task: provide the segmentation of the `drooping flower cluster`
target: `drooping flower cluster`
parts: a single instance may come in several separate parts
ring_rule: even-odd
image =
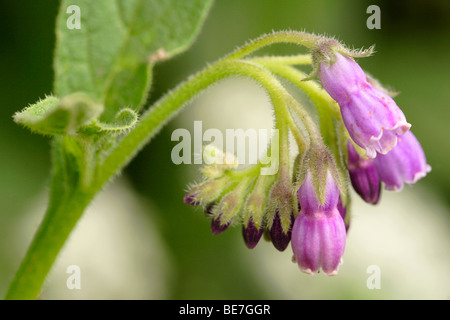
[[[329,65],[325,62],[321,63],[319,69],[319,77],[325,89],[340,106],[343,121],[354,143],[366,150],[365,157],[359,154],[352,142],[348,140],[347,147],[348,158],[347,164],[352,184],[355,190],[366,202],[375,204],[379,201],[381,185],[383,181],[387,190],[402,190],[404,183],[413,184],[428,173],[432,169],[427,163],[423,149],[415,136],[409,129],[411,125],[407,123],[403,113],[391,97],[380,88],[372,85],[363,71],[355,61],[350,57],[334,52],[335,60],[333,64]]]
[[[306,88],[314,91],[309,97],[322,97],[319,103],[333,100],[339,105],[340,117],[334,118],[335,123],[341,123],[346,130],[334,130],[338,136],[336,140],[317,138],[317,134],[334,128],[317,128],[298,107],[287,91],[277,92],[277,96],[282,97],[284,103],[300,116],[308,132],[309,143],[301,144],[301,131],[295,127],[287,114],[275,112],[277,122],[284,121],[288,122],[299,146],[299,154],[293,164],[281,161],[279,171],[274,175],[260,175],[260,164],[238,171],[236,167],[212,165],[205,167],[203,171],[206,180],[190,189],[185,196],[185,203],[202,207],[211,219],[212,234],[220,234],[233,224],[242,224],[242,234],[248,248],[254,249],[264,234],[278,250],[284,251],[291,242],[294,259],[302,271],[313,275],[321,270],[328,275],[336,275],[345,249],[347,233],[350,226],[349,192],[346,184],[350,183],[363,200],[371,204],[377,204],[380,200],[382,184],[389,190],[400,191],[405,183],[413,184],[431,170],[420,143],[410,130],[411,125],[407,122],[404,114],[388,93],[368,76],[353,59],[352,52],[333,41],[318,41],[317,47],[313,48],[313,66],[324,89],[312,86]],[[276,69],[278,75],[292,81],[293,71],[285,67]],[[298,86],[310,95],[299,79]],[[274,60],[263,66],[271,69]],[[280,113],[288,118],[280,119]],[[289,146],[287,141],[279,145]]]

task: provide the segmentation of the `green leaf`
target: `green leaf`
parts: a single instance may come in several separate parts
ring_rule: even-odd
[[[107,122],[112,121],[117,112],[125,106],[138,111],[145,101],[150,86],[153,66],[158,60],[167,59],[185,50],[191,45],[197,34],[211,4],[211,0],[78,0],[62,0],[57,23],[57,42],[55,58],[55,82],[54,87],[56,96],[62,96],[75,92],[85,92],[95,100],[104,104],[106,108],[101,120]],[[65,12],[70,5],[77,5],[80,10],[81,21],[79,29],[69,29],[66,22],[73,14]]]
[[[69,134],[73,135],[81,126],[85,125],[99,117],[103,110],[103,106],[92,101],[90,97],[82,93],[74,93],[59,99],[52,96],[46,98],[28,107],[14,115],[14,120],[28,128],[34,132],[46,135],[62,135]]]

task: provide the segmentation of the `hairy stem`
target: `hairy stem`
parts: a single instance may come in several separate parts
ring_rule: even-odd
[[[55,204],[49,207],[42,222],[14,279],[5,298],[9,300],[16,300],[35,299],[38,295],[44,282],[46,276],[50,270],[58,254],[68,237],[70,233],[86,208],[93,196],[88,194],[80,193],[74,193],[56,205]]]
[[[310,54],[301,54],[299,55],[277,56],[266,56],[249,58],[245,59],[247,60],[264,65],[266,64],[283,65],[303,65],[312,64],[312,59]]]
[[[296,31],[282,31],[280,32],[275,32],[268,34],[262,36],[253,40],[241,47],[236,50],[225,58],[229,60],[238,59],[243,57],[251,53],[256,50],[269,45],[277,43],[292,43],[310,48],[310,49],[314,47],[321,38],[317,36],[312,34]]]
[[[288,80],[305,92],[312,101],[313,101],[317,108],[324,112],[330,113],[337,119],[341,119],[339,105],[330,97],[326,91],[321,88],[315,81],[302,81],[307,75],[294,67],[287,65],[282,65],[278,63],[274,63],[269,57],[267,58],[253,59],[251,60],[261,64],[275,74],[280,76]]]

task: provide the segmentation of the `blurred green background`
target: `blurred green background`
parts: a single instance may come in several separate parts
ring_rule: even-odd
[[[386,193],[386,203],[374,208],[356,203],[356,207],[366,211],[358,215],[349,235],[348,250],[343,259],[350,259],[350,265],[344,264],[339,276],[331,279],[321,275],[312,278],[302,274],[289,262],[290,253],[279,253],[263,242],[253,251],[247,250],[242,242],[239,228],[231,229],[219,236],[210,235],[208,221],[201,212],[185,205],[182,200],[186,186],[191,180],[199,177],[195,169],[174,165],[169,158],[174,143],[170,141],[170,134],[188,113],[183,112],[176,121],[164,129],[151,144],[142,151],[116,182],[125,187],[112,186],[106,190],[122,201],[126,221],[109,217],[96,222],[102,226],[110,220],[117,221],[110,227],[94,229],[92,238],[71,255],[67,263],[58,262],[54,271],[64,279],[66,264],[79,264],[85,251],[94,245],[104,283],[86,283],[80,293],[68,290],[55,274],[49,279],[43,298],[110,298],[216,299],[379,298],[450,298],[449,254],[450,158],[449,128],[450,82],[450,2],[445,0],[418,1],[304,0],[216,0],[197,40],[189,51],[156,67],[150,103],[191,74],[252,38],[273,30],[292,29],[332,35],[356,48],[376,44],[376,55],[358,61],[371,74],[401,93],[395,100],[405,113],[426,153],[432,172],[414,188],[408,188],[399,195]],[[13,123],[11,116],[16,111],[52,92],[52,57],[54,46],[54,23],[59,1],[2,1],[0,5],[0,205],[0,295],[3,296],[44,210],[50,164],[48,139],[28,132]],[[367,264],[382,265],[384,285],[381,290],[368,290],[365,285]],[[366,7],[376,3],[381,9],[381,30],[368,30]],[[365,261],[371,257],[371,248],[392,257],[397,264],[394,268],[389,262]],[[400,239],[404,250],[390,253],[390,245]],[[273,52],[294,52],[293,47],[279,46]],[[100,230],[114,230],[108,242]],[[374,234],[358,233],[358,221],[362,231],[365,225]],[[411,231],[391,230],[389,223],[398,228],[414,227]],[[144,256],[147,248],[154,248],[152,258]],[[141,229],[148,224],[148,228],[135,233],[133,225]],[[87,261],[85,270],[96,270]],[[117,257],[128,264],[114,264]],[[422,261],[429,270],[417,267]],[[398,211],[402,219],[394,220]],[[105,246],[95,247],[97,240]],[[126,225],[131,229],[121,234]],[[119,236],[134,238],[132,242]],[[132,218],[136,211],[139,218]]]

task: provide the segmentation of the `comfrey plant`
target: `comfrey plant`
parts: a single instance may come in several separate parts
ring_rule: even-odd
[[[160,60],[168,59],[187,48],[192,42],[210,5],[210,1],[201,0],[129,1],[125,2],[79,0],[77,4],[83,15],[79,30],[68,28],[65,14],[70,1],[62,1],[57,23],[57,44],[55,54],[55,81],[53,94],[14,115],[14,120],[34,132],[52,137],[52,157],[53,165],[48,208],[44,219],[7,293],[7,299],[32,299],[37,297],[47,274],[71,231],[93,198],[154,136],[181,108],[211,85],[225,78],[236,76],[247,77],[259,83],[267,92],[273,107],[276,132],[268,149],[279,159],[277,172],[266,172],[263,159],[256,164],[242,169],[233,156],[217,150],[212,150],[222,161],[212,161],[202,169],[204,180],[190,188],[183,200],[188,204],[202,207],[210,220],[213,234],[219,234],[232,225],[241,224],[245,244],[254,249],[264,233],[281,252],[291,243],[294,257],[302,271],[315,274],[321,269],[328,275],[335,275],[345,249],[346,234],[350,225],[349,180],[364,200],[373,204],[379,202],[381,182],[390,190],[400,190],[404,183],[413,184],[430,170],[419,142],[409,130],[410,126],[403,113],[385,90],[359,67],[353,58],[370,56],[372,49],[361,51],[350,50],[336,40],[304,32],[286,31],[267,34],[248,43],[189,78],[160,99],[146,111],[140,113],[149,91],[153,66]],[[306,47],[311,53],[303,55],[254,57],[249,55],[258,49],[276,43],[290,43]],[[317,110],[319,122],[315,122],[309,113],[284,85],[289,81],[306,94]],[[290,132],[298,148],[298,155],[292,160],[290,156]],[[295,66],[312,65],[314,71],[308,76]],[[168,13],[163,20],[157,15],[162,11]],[[171,6],[171,10],[165,11],[163,6]]]
[[[203,206],[207,215],[211,218],[211,229],[214,234],[220,234],[233,224],[242,224],[243,238],[248,248],[253,249],[264,234],[278,250],[284,251],[291,241],[294,258],[303,272],[314,274],[321,269],[328,275],[336,275],[344,252],[347,232],[350,225],[348,180],[364,201],[376,205],[380,198],[382,181],[388,190],[401,190],[404,183],[413,184],[430,170],[421,146],[411,131],[404,114],[392,98],[392,94],[364,72],[353,58],[370,56],[374,48],[358,51],[350,50],[334,39],[304,33],[282,32],[268,35],[256,40],[237,52],[243,51],[248,47],[258,47],[279,37],[280,42],[291,42],[303,45],[310,49],[311,54],[285,57],[277,56],[239,59],[248,70],[247,75],[261,83],[268,90],[274,109],[276,126],[279,130],[279,172],[272,176],[261,175],[261,163],[244,170],[229,167],[227,163],[205,167],[203,172],[220,171],[219,175],[204,174],[205,180],[189,189],[184,200],[187,205]],[[316,124],[300,103],[282,85],[278,78],[284,78],[303,90],[317,108],[321,123]],[[294,162],[289,157],[289,142],[287,130],[292,132],[300,152]],[[313,64],[313,71],[308,77],[293,65]],[[307,132],[305,135],[293,117],[299,117]],[[321,86],[314,81],[317,76]]]

